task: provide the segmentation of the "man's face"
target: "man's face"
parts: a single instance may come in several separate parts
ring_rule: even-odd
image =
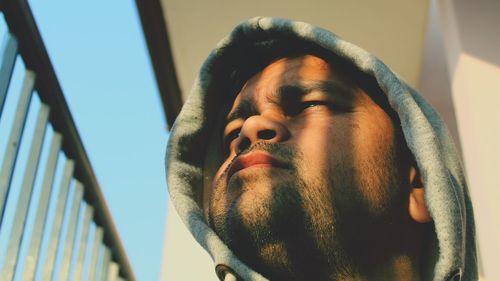
[[[310,55],[300,57],[280,59],[270,64],[246,83],[234,101],[223,136],[227,152],[225,159],[214,178],[209,205],[209,222],[217,233],[242,260],[268,276],[284,273],[285,268],[294,268],[295,274],[300,275],[299,271],[311,271],[309,277],[324,278],[316,269],[300,268],[308,264],[342,268],[342,259],[351,259],[362,252],[364,243],[377,243],[391,235],[408,217],[406,210],[407,190],[403,183],[407,169],[402,166],[393,123],[385,111],[355,84],[355,78],[347,76],[320,58]]]

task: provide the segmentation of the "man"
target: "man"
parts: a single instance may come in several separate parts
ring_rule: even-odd
[[[171,133],[167,159],[168,181],[172,202],[197,241],[212,255],[220,280],[477,280],[472,210],[459,160],[442,121],[423,99],[373,56],[326,31],[306,24],[267,18],[256,18],[240,25],[211,54],[203,66],[198,80]]]

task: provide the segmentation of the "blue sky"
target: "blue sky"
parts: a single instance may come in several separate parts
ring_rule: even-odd
[[[85,1],[39,0],[29,0],[30,4],[81,137],[100,184],[134,270],[139,280],[159,280],[167,202],[167,196],[163,164],[166,143],[168,135],[151,64],[134,1],[107,1],[89,0]]]

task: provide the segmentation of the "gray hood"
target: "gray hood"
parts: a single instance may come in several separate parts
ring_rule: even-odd
[[[449,133],[440,117],[426,101],[377,58],[357,46],[345,41],[328,31],[305,23],[272,18],[254,18],[237,26],[230,35],[221,41],[211,53],[203,65],[189,96],[171,131],[167,151],[166,165],[168,185],[171,201],[183,221],[194,237],[211,256],[219,269],[229,268],[244,280],[267,280],[240,261],[207,224],[200,204],[206,179],[205,160],[210,152],[208,140],[213,137],[221,111],[228,112],[229,108],[221,108],[222,101],[234,100],[240,77],[245,77],[239,72],[249,63],[256,57],[265,57],[278,50],[283,42],[295,43],[302,42],[315,44],[345,59],[357,68],[372,77],[386,95],[390,105],[399,116],[405,139],[416,160],[424,181],[426,203],[433,218],[436,232],[435,257],[427,259],[435,261],[432,280],[438,281],[451,280],[477,280],[476,252],[473,213],[461,162]],[[233,274],[226,274],[226,270],[218,270],[219,277],[224,280],[235,280]]]

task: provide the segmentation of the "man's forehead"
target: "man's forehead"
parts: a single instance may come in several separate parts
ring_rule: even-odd
[[[246,99],[250,98],[254,98],[254,92],[265,92],[271,89],[276,89],[283,85],[292,85],[302,80],[316,81],[325,80],[332,78],[333,69],[331,68],[330,64],[321,58],[313,55],[300,55],[302,56],[287,57],[281,58],[272,62],[266,66],[260,71],[247,80],[239,92],[232,105],[239,103],[242,96]]]
[[[261,71],[251,77],[244,85],[240,93],[251,87],[267,87],[274,86],[279,83],[290,82],[300,79],[329,79],[332,73],[332,68],[329,63],[319,57],[312,55],[301,55],[303,56],[289,57],[285,57],[272,62],[261,70]]]

